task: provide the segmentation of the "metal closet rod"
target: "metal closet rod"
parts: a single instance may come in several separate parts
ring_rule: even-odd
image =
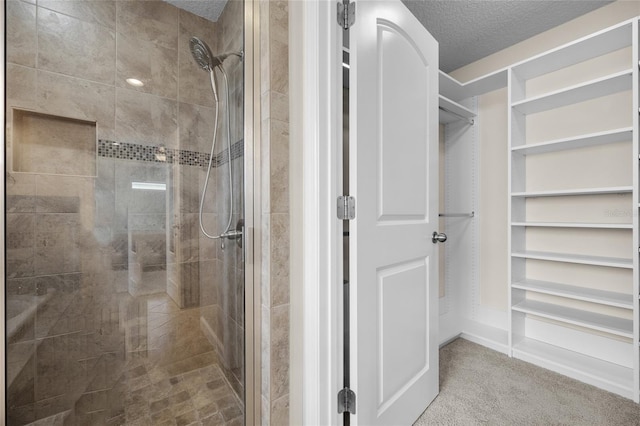
[[[467,117],[466,117],[451,110],[442,106],[439,106],[439,109],[446,112],[456,116],[466,121],[470,124],[472,125],[475,124],[474,119]]]
[[[473,211],[470,213],[439,213],[439,217],[467,217],[472,218],[475,216],[475,212]]]

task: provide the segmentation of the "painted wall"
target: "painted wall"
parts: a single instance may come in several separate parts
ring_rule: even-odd
[[[480,126],[480,208],[482,212],[480,222],[480,274],[481,304],[489,308],[506,312],[508,284],[507,269],[507,179],[508,175],[507,164],[507,95],[506,88],[478,97],[478,122]],[[463,82],[482,76],[627,19],[640,15],[640,3],[635,1],[618,1],[461,68],[451,73],[453,77]],[[583,82],[589,79],[588,75],[603,75],[624,61],[622,53],[609,55],[604,62],[596,62],[536,80],[529,85],[530,93],[552,90],[565,84],[577,75],[584,74]],[[578,165],[564,162],[561,154],[531,161],[527,165],[532,185],[541,188],[569,175]],[[600,116],[596,111],[579,110],[569,111],[569,119],[558,120],[549,115],[539,114],[537,125],[528,127],[550,130],[527,135],[533,141],[570,134],[576,129],[576,121],[590,122],[589,117]],[[607,161],[627,165],[628,147],[620,146],[608,151]],[[630,171],[624,167],[610,170],[616,181],[628,179]],[[583,173],[574,173],[577,180],[573,184],[579,186],[589,186],[588,177]],[[584,167],[596,160],[602,153],[588,153],[582,158]],[[605,124],[601,119],[598,125],[611,128],[615,127],[616,114],[611,114]],[[614,108],[627,105],[623,94],[608,104]],[[564,209],[569,218],[580,206],[557,206],[556,211]],[[621,206],[619,200],[614,200],[610,207],[615,210]],[[550,206],[538,206],[538,213]],[[566,270],[562,273],[567,276],[576,273]],[[600,209],[595,215],[605,213]],[[627,247],[621,240],[622,247]]]

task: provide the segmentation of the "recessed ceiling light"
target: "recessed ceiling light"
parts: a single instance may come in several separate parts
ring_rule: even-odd
[[[135,87],[140,87],[144,86],[144,84],[141,80],[134,78],[127,78],[126,81],[129,84]]]

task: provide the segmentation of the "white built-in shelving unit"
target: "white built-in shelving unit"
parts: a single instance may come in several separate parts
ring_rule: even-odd
[[[640,331],[638,241],[639,228],[638,135],[638,19],[632,19],[508,67],[509,163],[509,304],[509,352],[513,356],[573,377],[640,402]],[[527,171],[528,162],[546,155],[560,153],[571,168],[579,169],[580,153],[593,148],[626,143],[632,144],[631,175],[623,186],[600,186],[574,189],[559,178],[554,187],[536,188],[534,172]],[[562,109],[575,108],[574,117],[585,103],[611,102],[611,95],[630,92],[632,100],[626,127],[593,129],[593,123],[572,123],[577,130],[573,135],[542,141],[530,140],[546,117],[539,119],[537,114],[562,114]],[[600,204],[604,213],[613,193],[631,198],[632,214],[597,221],[569,220],[566,214],[557,220],[538,220],[530,207],[533,202],[569,202],[576,197],[590,197],[593,206]],[[575,79],[564,86],[545,92],[535,82],[570,68],[577,70],[588,61],[595,61],[622,49],[629,50],[627,68],[582,79],[578,70],[574,72]],[[594,232],[616,233],[632,243],[622,258],[618,249],[607,255],[608,245],[574,243],[575,252],[553,246],[561,237],[569,241]],[[597,275],[604,278],[599,283],[586,285],[566,277],[576,268],[598,268]],[[537,279],[532,271],[544,272],[545,268],[567,268],[567,273],[554,282]],[[625,292],[609,286],[608,275],[620,277],[619,270],[627,270],[628,281]],[[553,236],[546,247],[541,247],[546,241],[538,235],[531,249],[533,233],[541,231]],[[617,164],[602,164],[603,168],[620,166]]]
[[[512,152],[524,155],[542,154],[546,153],[587,147],[627,141],[631,139],[633,127],[624,128],[611,130],[555,140],[541,143],[526,145],[515,146],[511,148]]]
[[[476,114],[473,101],[466,96],[458,97],[459,91],[446,90],[446,83],[450,88],[459,89],[461,85],[440,71],[439,122],[443,127],[441,135],[441,162],[444,187],[443,201],[440,206],[439,231],[447,233],[448,243],[440,246],[439,251],[441,256],[440,273],[443,278],[444,296],[439,301],[440,326],[439,335],[441,343],[447,342],[460,334],[461,316],[462,309],[459,302],[460,298],[461,282],[467,283],[472,280],[473,272],[471,267],[466,269],[454,268],[457,264],[473,265],[475,218],[471,213],[474,209],[475,193],[474,174],[469,172],[474,171],[474,142],[476,130]],[[461,249],[451,250],[451,242]]]
[[[439,103],[440,113],[439,120],[440,124],[447,124],[457,122],[461,120],[473,125],[473,121],[476,116],[475,112],[459,103],[460,101],[475,97],[507,86],[507,69],[501,70],[463,84],[441,71],[439,74],[439,86],[440,90]]]
[[[444,341],[458,335],[513,356],[640,402],[640,265],[639,96],[639,34],[637,17],[463,84],[444,73],[440,72],[440,123],[445,125],[445,208],[458,213],[472,209],[475,214],[467,218],[448,218],[445,230],[451,240],[446,247],[445,302],[441,299],[441,336]],[[477,199],[478,127],[485,125],[481,109],[478,115],[477,96],[507,87],[508,107],[508,275],[509,279],[507,315],[483,307],[479,297],[479,259],[477,244],[482,235],[476,222],[484,213]]]
[[[449,241],[440,248],[444,256],[441,267],[444,277],[444,295],[440,300],[440,341],[444,343],[459,335],[505,353],[507,343],[506,327],[500,328],[488,326],[482,321],[483,309],[477,309],[480,305],[480,292],[478,276],[478,263],[479,251],[478,242],[479,224],[478,175],[477,171],[479,126],[477,115],[477,96],[507,87],[507,70],[504,69],[463,84],[441,71],[439,75],[439,89],[440,124],[444,125],[442,151],[444,167],[444,202],[441,206],[440,231],[446,232]]]
[[[511,104],[511,108],[523,114],[532,114],[581,102],[631,89],[632,77],[633,71],[631,69],[605,76],[594,80],[572,86],[564,89],[541,95],[516,101]]]
[[[612,268],[633,269],[633,263],[631,259],[610,257],[584,255],[547,252],[523,250],[523,251],[512,250],[511,255],[513,262],[513,258],[520,259],[526,259],[539,260],[551,262],[557,262],[578,264],[594,266],[599,266]]]
[[[509,69],[505,68],[465,83],[461,83],[444,72],[440,71],[439,76],[439,85],[440,93],[451,100],[457,102],[503,88],[507,86],[508,70]]]
[[[462,105],[441,95],[439,97],[439,122],[442,124],[446,124],[462,120],[472,123],[476,115],[475,113]]]

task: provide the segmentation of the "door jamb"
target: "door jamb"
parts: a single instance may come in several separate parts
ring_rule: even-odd
[[[342,262],[340,224],[336,216],[336,200],[342,185],[338,168],[341,164],[342,116],[341,75],[342,35],[336,21],[337,0],[289,1],[290,93],[290,134],[291,270],[290,355],[291,359],[290,404],[290,424],[340,424],[337,409],[337,398],[342,370],[340,364],[341,337],[339,304],[342,285]]]

